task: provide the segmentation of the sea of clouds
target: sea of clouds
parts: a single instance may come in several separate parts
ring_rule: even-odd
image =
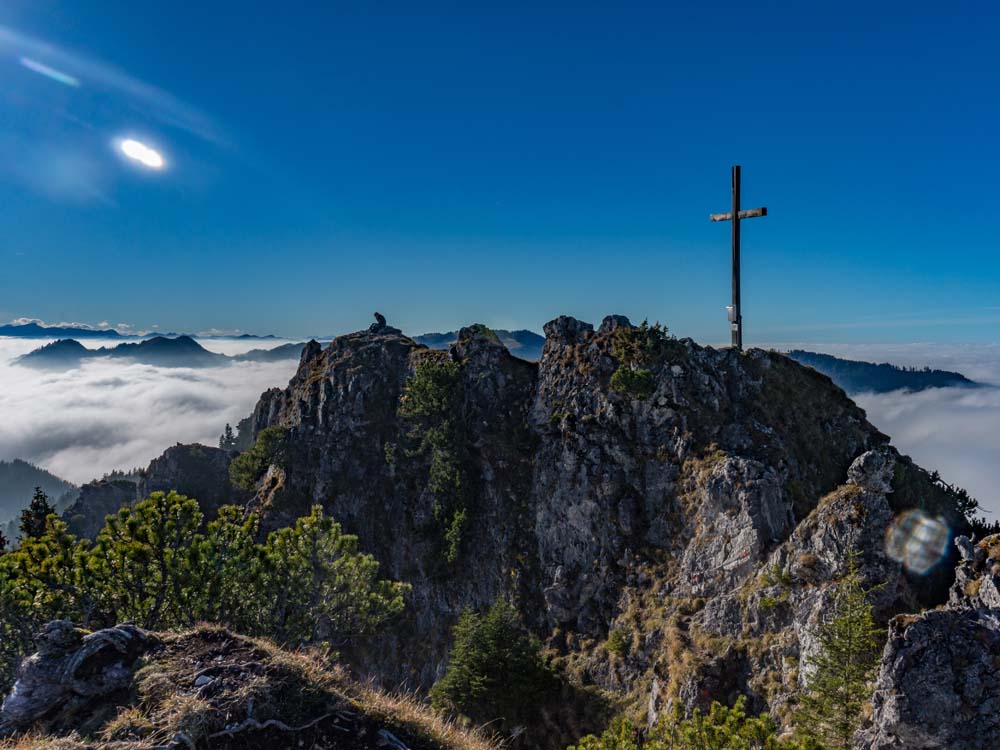
[[[269,387],[284,386],[297,368],[297,359],[271,363],[240,362],[209,368],[165,368],[108,359],[89,360],[78,368],[62,372],[34,370],[14,363],[19,356],[49,342],[42,340],[0,338],[0,459],[21,458],[41,466],[63,478],[79,485],[113,470],[143,467],[172,444],[198,442],[215,445],[227,422],[233,425],[249,414],[261,393]],[[199,342],[209,350],[230,355],[286,343],[280,340],[239,340],[207,339]],[[117,341],[83,340],[91,348],[121,343]]]
[[[945,481],[964,488],[977,498],[990,520],[1000,519],[1000,344],[798,344],[776,347],[784,350],[800,348],[850,359],[956,371],[990,388],[942,388],[913,393],[898,391],[882,394],[859,394],[853,398],[867,413],[869,420],[892,439],[892,445],[925,468],[938,470]]]
[[[37,464],[70,481],[84,483],[114,469],[142,467],[174,443],[200,442],[214,445],[227,422],[234,425],[248,413],[266,388],[285,385],[296,369],[297,360],[268,363],[237,363],[198,369],[153,367],[119,360],[93,360],[67,372],[42,372],[16,365],[13,360],[46,341],[0,338],[0,459],[22,458]],[[918,393],[862,394],[854,397],[878,428],[890,436],[894,445],[926,468],[938,470],[946,481],[967,488],[995,518],[1000,517],[1000,345],[905,344],[897,345],[802,344],[777,346],[781,349],[802,348],[854,359],[955,370],[992,387],[935,389]],[[231,355],[286,342],[279,340],[202,339],[201,344],[210,350]],[[85,340],[88,348],[119,343]]]

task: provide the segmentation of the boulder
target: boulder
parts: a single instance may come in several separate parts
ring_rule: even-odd
[[[127,624],[86,634],[67,621],[52,621],[35,637],[38,651],[23,662],[13,688],[0,707],[0,738],[38,724],[50,730],[85,729],[95,717],[105,715],[113,706],[110,696],[130,687],[135,662],[153,642],[149,635],[137,627]]]
[[[949,608],[929,611],[917,616],[898,616],[892,620],[872,702],[873,710],[871,725],[859,733],[856,744],[857,750],[917,750],[946,748],[950,750],[978,750],[1000,746],[1000,681],[996,678],[1000,657],[1000,611],[994,609]]]

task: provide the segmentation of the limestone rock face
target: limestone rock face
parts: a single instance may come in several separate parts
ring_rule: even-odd
[[[855,743],[858,750],[923,749],[976,750],[1000,745],[1000,681],[996,678],[1000,662],[1000,596],[996,566],[1000,559],[1000,536],[992,536],[975,543],[961,535],[954,542],[961,556],[947,606],[917,615],[902,615],[892,618],[872,701],[873,711],[870,723],[859,733]]]
[[[230,483],[228,468],[235,453],[223,449],[196,444],[177,444],[152,461],[138,482],[137,493],[140,498],[148,497],[153,492],[175,490],[181,494],[198,499],[203,512],[212,517],[221,505],[246,502],[249,495]]]
[[[612,388],[617,337],[641,335],[623,316],[608,316],[598,328],[565,315],[545,325],[546,341],[538,364],[516,359],[484,325],[464,328],[448,351],[429,351],[380,319],[367,330],[338,337],[325,348],[310,342],[288,387],[263,393],[249,421],[255,434],[272,425],[286,428],[286,459],[262,478],[257,497],[269,529],[288,524],[318,502],[381,561],[383,574],[413,584],[404,625],[377,643],[344,654],[354,665],[387,684],[428,688],[445,667],[451,627],[465,608],[483,608],[500,596],[515,602],[528,624],[582,680],[654,716],[674,700],[689,707],[744,692],[756,710],[769,709],[780,720],[809,668],[816,625],[830,606],[830,588],[843,571],[850,550],[857,549],[860,573],[868,582],[886,582],[876,602],[881,616],[943,601],[952,577],[911,577],[882,549],[886,530],[898,512],[919,505],[961,530],[952,496],[897,451],[830,379],[775,352],[718,350],[668,338],[645,363],[653,388],[641,397]],[[430,454],[420,450],[421,424],[400,414],[400,398],[422,363],[437,359],[458,374],[447,386],[449,447],[467,514],[454,562],[445,562],[434,539],[436,496]],[[613,630],[629,634],[629,643],[611,653],[603,644]]]
[[[109,697],[131,685],[133,664],[151,643],[145,632],[131,625],[122,625],[85,635],[69,622],[55,621],[49,623],[36,637],[38,652],[23,662],[14,687],[0,708],[0,737],[27,728],[40,722],[46,729],[57,732],[73,728],[85,731],[92,720],[106,715],[113,707]]]
[[[107,515],[115,514],[121,507],[134,505],[138,497],[137,486],[134,481],[118,479],[110,480],[102,479],[83,485],[78,499],[63,512],[63,518],[67,523],[71,531],[81,537],[94,538],[103,527]]]
[[[1000,745],[1000,682],[997,678],[997,663],[1000,658],[1000,609],[949,608],[938,611],[928,611],[916,618],[898,617],[892,621],[873,700],[874,713],[871,727],[861,732],[856,746],[859,750],[922,749],[977,750]]]

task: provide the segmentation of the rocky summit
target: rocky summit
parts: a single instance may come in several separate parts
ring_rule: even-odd
[[[538,363],[519,359],[485,326],[464,327],[448,350],[429,350],[380,319],[368,329],[304,347],[298,369],[286,388],[264,392],[249,421],[254,436],[280,431],[284,445],[245,493],[210,483],[208,504],[237,501],[262,512],[266,529],[281,528],[319,504],[380,561],[384,575],[411,584],[403,623],[342,654],[355,672],[380,684],[428,690],[445,671],[454,624],[465,609],[482,610],[500,598],[512,602],[572,689],[531,735],[533,746],[560,747],[620,711],[648,725],[677,704],[685,711],[745,695],[754,712],[767,712],[785,728],[817,647],[816,628],[830,610],[833,586],[844,576],[853,551],[861,580],[874,587],[875,616],[882,624],[901,613],[917,613],[948,601],[958,553],[947,549],[941,562],[916,572],[886,552],[885,538],[900,514],[915,509],[960,534],[969,530],[954,492],[897,451],[831,379],[777,352],[718,350],[610,315],[597,327],[564,315],[544,325],[546,339]],[[995,731],[991,684],[1000,595],[978,567],[960,601],[943,610],[893,620],[863,747],[981,747],[962,743],[955,716],[966,714],[984,731]],[[172,487],[191,484],[184,467],[209,463],[216,478],[232,453],[194,460],[161,460]],[[966,684],[947,677],[955,658],[978,665]],[[960,634],[945,653],[933,645],[951,632]],[[84,497],[73,512],[88,529]]]

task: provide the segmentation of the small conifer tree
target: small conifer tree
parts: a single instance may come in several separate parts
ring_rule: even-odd
[[[500,726],[508,729],[524,721],[534,713],[555,684],[555,676],[544,662],[540,652],[541,644],[522,629],[516,610],[508,603],[498,599],[484,615],[467,610],[454,628],[455,641],[451,651],[447,670],[430,692],[431,703],[437,708],[456,712],[478,723],[498,721]]]
[[[834,605],[830,616],[821,626],[818,633],[819,651],[811,660],[813,672],[809,679],[796,716],[796,725],[801,733],[818,742],[827,750],[847,750],[854,747],[853,737],[860,724],[863,708],[869,699],[885,633],[875,623],[869,596],[874,589],[865,589],[857,568],[856,553],[852,551],[848,558],[848,571],[836,587]]]
[[[51,504],[47,495],[41,488],[36,486],[29,507],[21,511],[20,524],[20,532],[23,538],[40,537],[45,533],[47,516],[56,512]]]

